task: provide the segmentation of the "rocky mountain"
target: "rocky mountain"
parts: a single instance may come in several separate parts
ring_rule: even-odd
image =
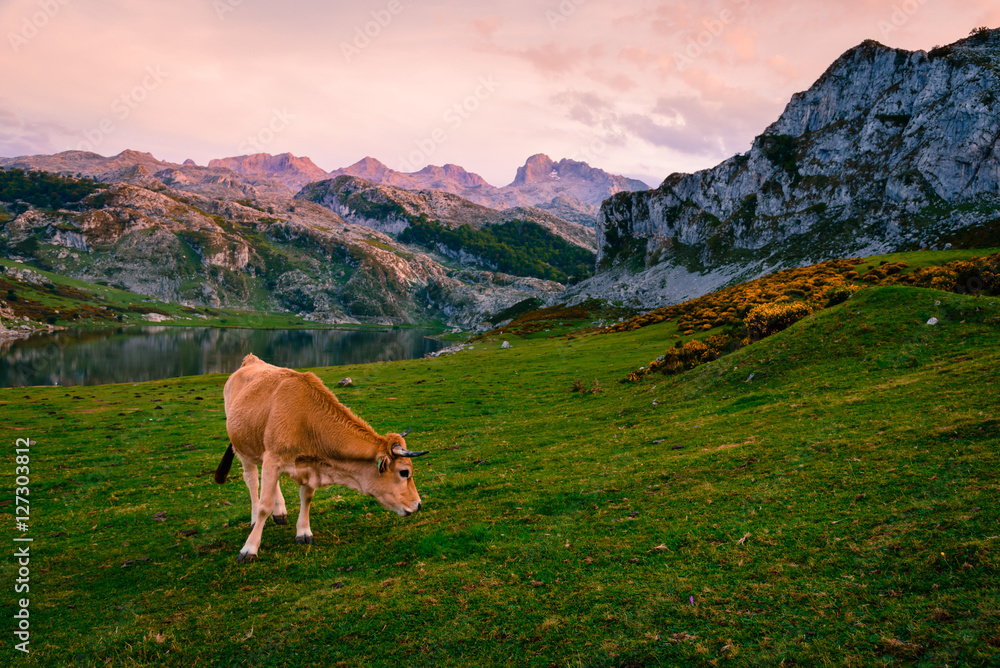
[[[355,176],[378,184],[409,190],[433,190],[451,193],[476,204],[499,210],[521,207],[536,207],[566,220],[592,226],[596,220],[598,208],[604,199],[619,192],[645,190],[649,187],[641,181],[611,174],[582,162],[565,159],[556,162],[541,153],[530,158],[518,169],[513,183],[503,187],[493,187],[481,177],[457,165],[429,166],[417,172],[406,173],[393,170],[374,158],[367,157],[351,166],[330,172],[330,177]]]
[[[501,190],[507,203],[515,199],[522,205],[531,205],[548,211],[560,217],[581,222],[595,220],[601,203],[609,197],[618,193],[649,190],[649,186],[641,181],[617,175],[613,175],[582,162],[566,159],[555,162],[543,153],[529,157],[524,166],[518,168],[514,181]]]
[[[593,229],[563,219],[533,207],[521,207],[499,210],[478,204],[444,190],[415,190],[381,184],[358,177],[344,175],[309,184],[295,198],[319,203],[352,222],[389,234],[397,234],[407,227],[412,219],[422,215],[453,228],[466,225],[478,230],[486,225],[495,225],[515,220],[525,220],[537,223],[552,233],[578,246],[594,251],[595,238]]]
[[[297,190],[309,183],[326,177],[326,172],[317,166],[307,157],[296,157],[289,153],[274,155],[263,153],[211,160],[208,168],[224,168],[239,174],[260,177],[279,182],[293,189]]]
[[[119,182],[155,189],[167,188],[209,196],[236,199],[244,197],[292,197],[298,189],[264,174],[239,173],[225,166],[199,166],[190,160],[177,164],[159,160],[148,153],[126,150],[114,156],[107,157],[91,152],[73,150],[51,155],[25,156],[10,158],[0,158],[0,168],[38,170],[64,175],[87,177],[107,184]]]
[[[221,305],[265,311],[292,311],[316,322],[385,324],[437,320],[472,328],[489,316],[528,298],[544,299],[562,289],[560,283],[456,266],[419,248],[404,245],[370,227],[353,224],[327,208],[304,199],[242,192],[239,200],[167,187],[148,157],[121,172],[128,180],[84,189],[91,194],[82,196],[78,180],[62,178],[63,205],[49,204],[60,197],[59,180],[47,179],[40,185],[12,170],[4,173],[4,201],[0,201],[0,250],[5,256],[23,259],[50,271],[167,300],[200,305]],[[59,155],[54,162],[90,165],[95,172],[115,166],[107,162],[98,169],[94,157]],[[42,194],[46,204],[28,204]],[[190,164],[178,173],[189,175]],[[138,179],[139,170],[150,176]]]
[[[696,174],[671,174],[656,190],[616,194],[602,204],[598,224],[598,273],[592,280],[571,290],[578,300],[594,294],[652,307],[703,294],[734,280],[746,280],[785,267],[804,265],[827,259],[958,244],[973,245],[998,237],[1000,198],[1000,30],[983,30],[954,44],[925,51],[907,51],[868,41],[842,55],[807,91],[794,95],[779,119],[756,138],[750,151]]]

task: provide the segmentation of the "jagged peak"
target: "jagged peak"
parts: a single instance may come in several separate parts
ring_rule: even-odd
[[[133,159],[146,159],[157,160],[151,153],[136,151],[131,149],[127,149],[114,156],[114,158]]]
[[[366,156],[350,166],[350,168],[359,167],[384,169],[389,170],[388,166],[377,159],[370,156]]]
[[[462,166],[451,163],[448,163],[442,166],[429,165],[415,173],[417,174],[450,179],[471,187],[485,187],[491,185],[479,175],[468,171]]]

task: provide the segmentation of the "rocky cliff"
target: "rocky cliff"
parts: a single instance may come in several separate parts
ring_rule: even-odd
[[[602,204],[598,224],[598,276],[573,290],[581,296],[593,293],[651,307],[702,294],[733,280],[753,278],[779,268],[808,264],[826,259],[957,244],[972,244],[995,237],[1000,214],[1000,31],[977,31],[967,39],[928,52],[893,49],[870,40],[842,55],[808,91],[794,95],[779,119],[756,138],[749,152],[695,174],[672,174],[656,190],[616,194]]]
[[[296,157],[289,153],[274,155],[260,153],[250,155],[210,160],[208,168],[224,168],[243,175],[257,176],[277,181],[293,189],[299,189],[308,183],[325,178],[326,172],[313,163],[308,157]]]

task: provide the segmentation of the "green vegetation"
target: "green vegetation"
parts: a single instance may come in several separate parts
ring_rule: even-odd
[[[561,282],[566,282],[570,277],[583,278],[593,274],[594,253],[574,245],[555,235],[536,223],[517,220],[495,225],[487,225],[478,230],[466,225],[451,229],[422,215],[399,234],[399,240],[404,243],[411,243],[433,248],[440,244],[454,252],[466,252],[500,271],[520,276],[528,276]]]
[[[409,445],[433,451],[414,463],[424,510],[407,520],[391,516],[372,500],[342,488],[322,490],[313,505],[314,546],[296,545],[293,526],[267,526],[258,563],[239,567],[234,560],[248,532],[249,498],[237,472],[222,488],[210,482],[226,444],[219,375],[132,385],[0,390],[10,437],[31,438],[31,655],[17,654],[17,665],[172,666],[211,665],[312,666],[989,665],[1000,663],[1000,506],[996,505],[1000,428],[995,370],[1000,362],[999,300],[904,286],[868,287],[845,304],[822,311],[760,342],[686,373],[635,386],[616,382],[677,334],[672,321],[614,334],[521,341],[502,351],[497,340],[448,358],[318,370],[328,386],[348,374],[356,383],[337,395],[382,432],[413,426]],[[0,566],[4,581],[14,582],[16,564],[8,558]],[[13,505],[0,506],[0,520],[13,526]],[[294,484],[284,485],[294,515]],[[10,635],[1,651],[14,657]]]
[[[77,206],[83,198],[95,192],[100,186],[94,181],[84,178],[71,178],[52,173],[37,171],[25,171],[21,169],[0,170],[0,201],[13,205],[20,202],[47,209],[65,209]]]
[[[877,114],[876,118],[881,121],[890,124],[900,126],[906,126],[910,121],[913,115],[907,114]]]
[[[760,137],[760,146],[764,156],[776,166],[784,170],[793,180],[793,185],[798,183],[800,176],[797,161],[797,138],[790,135],[764,135]]]
[[[321,328],[327,325],[308,322],[293,314],[273,314],[234,309],[188,306],[158,300],[112,287],[69,278],[20,263],[0,258],[0,266],[32,271],[43,278],[40,282],[21,280],[0,272],[0,299],[18,320],[25,317],[32,322],[60,326],[103,326],[125,324],[149,324],[151,313],[168,319],[162,321],[157,317],[157,324],[191,326],[289,328]]]

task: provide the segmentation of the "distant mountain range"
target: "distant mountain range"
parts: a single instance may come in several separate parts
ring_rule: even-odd
[[[148,153],[127,150],[111,158],[88,152],[70,151],[48,156],[27,156],[0,159],[0,166],[43,170],[61,174],[85,176],[106,182],[122,181],[154,187],[163,186],[218,196],[293,195],[307,184],[344,175],[358,177],[374,183],[406,190],[434,190],[457,195],[475,204],[498,210],[520,207],[535,207],[566,220],[594,227],[601,202],[616,193],[649,189],[648,185],[638,180],[611,174],[582,162],[564,159],[557,162],[542,154],[532,156],[517,170],[514,182],[501,188],[490,185],[482,177],[456,165],[429,166],[415,173],[398,172],[369,156],[348,167],[325,172],[307,157],[296,157],[289,153],[274,155],[263,153],[210,160],[208,166],[199,166],[190,160],[177,164],[159,160]]]
[[[488,184],[483,178],[456,165],[429,166],[415,173],[404,173],[393,170],[372,158],[366,158],[348,167],[331,172],[330,176],[346,175],[359,177],[375,183],[410,190],[436,190],[451,193],[477,204],[500,210],[515,207],[529,206],[545,210],[563,219],[593,226],[600,204],[610,196],[620,192],[647,190],[649,186],[641,181],[611,174],[578,161],[564,159],[556,162],[542,153],[531,157],[519,168],[512,184],[499,188]]]
[[[88,178],[106,186],[61,210],[49,209],[52,197],[46,196],[44,206],[14,195],[0,203],[0,248],[8,257],[20,257],[67,276],[113,285],[162,299],[189,303],[293,311],[315,321],[388,323],[439,320],[470,327],[524,299],[546,299],[564,287],[553,281],[589,275],[595,246],[595,229],[531,206],[502,207],[502,197],[481,205],[446,190],[500,192],[477,176],[455,166],[429,167],[414,175],[395,173],[370,158],[348,169],[374,177],[378,182],[336,172],[332,177],[307,158],[261,154],[212,160],[207,166],[162,161],[147,153],[129,150],[110,157],[78,151],[0,159],[0,167]],[[562,162],[576,172],[565,184],[595,201],[601,188],[613,187],[622,180],[579,163]],[[400,242],[400,234],[415,222],[423,226],[410,243]],[[518,173],[519,183],[530,186],[535,157]],[[510,189],[505,196],[515,203],[529,200]],[[384,181],[406,183],[413,190],[387,185]],[[58,195],[58,180],[44,183]],[[68,192],[76,187],[71,179],[61,188]],[[30,190],[30,178],[24,177],[25,194]],[[18,192],[15,178],[7,193]]]

